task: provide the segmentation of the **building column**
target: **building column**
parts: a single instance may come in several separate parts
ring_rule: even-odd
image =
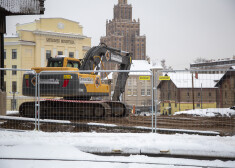
[[[79,59],[79,51],[77,49],[75,52],[75,58],[78,59]]]
[[[55,48],[53,48],[53,56],[54,58],[57,54],[57,49]]]
[[[45,49],[43,48],[41,48],[41,67],[45,67]]]
[[[64,51],[64,54],[67,58],[68,56],[68,50],[66,48]]]

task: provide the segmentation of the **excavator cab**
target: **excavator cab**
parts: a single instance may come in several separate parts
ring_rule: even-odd
[[[80,69],[81,64],[80,60],[72,58],[62,56],[58,56],[54,58],[50,57],[48,60],[47,67],[68,67]]]

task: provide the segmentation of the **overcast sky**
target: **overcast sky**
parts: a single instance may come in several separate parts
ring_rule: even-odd
[[[137,19],[140,18],[141,35],[146,35],[147,43],[147,55],[153,59],[159,61],[162,59],[166,59],[166,64],[176,69],[181,69],[188,68],[190,63],[198,57],[210,59],[227,58],[231,58],[235,53],[235,0],[128,0],[128,3],[132,4],[133,8],[133,19]],[[45,14],[40,16],[11,16],[7,17],[7,33],[14,33],[16,23],[27,23],[39,18],[60,17],[78,22],[83,26],[83,34],[92,38],[92,45],[98,45],[101,36],[105,36],[106,28],[106,19],[113,19],[113,10],[114,4],[118,4],[118,0],[45,0]]]

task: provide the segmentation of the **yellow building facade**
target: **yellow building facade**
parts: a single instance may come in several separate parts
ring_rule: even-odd
[[[165,102],[161,102],[160,105],[160,113],[163,115],[174,115],[175,112],[191,110],[193,109],[193,103],[191,102],[187,102],[175,103],[175,101],[169,101]],[[203,102],[201,105],[201,102],[195,102],[194,104],[194,108],[197,109],[203,109],[212,108],[216,108],[216,102]]]
[[[30,23],[16,25],[16,35],[5,35],[4,40],[4,67],[12,69],[30,69],[33,67],[45,67],[47,64],[47,59],[50,57],[54,57],[57,55],[64,55],[67,57],[74,57],[72,58],[82,59],[91,46],[91,38],[83,35],[83,27],[77,22],[62,18],[41,18]],[[7,97],[7,110],[18,110],[19,105],[24,101],[29,98],[22,96],[22,77],[24,72],[17,71],[6,71],[5,74],[4,84],[6,89]]]

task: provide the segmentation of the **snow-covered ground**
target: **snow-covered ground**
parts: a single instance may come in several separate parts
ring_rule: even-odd
[[[210,108],[208,109],[199,109],[184,111],[177,112],[173,115],[175,115],[185,114],[190,115],[204,117],[230,117],[235,116],[235,111],[234,109],[226,108]]]
[[[119,167],[123,168],[130,167],[168,167],[194,167],[198,166],[219,167],[235,167],[235,161],[205,160],[186,159],[161,157],[149,157],[144,155],[118,156],[99,156],[87,153],[88,152],[103,152],[114,153],[116,152],[138,154],[160,154],[165,153],[175,155],[209,156],[216,157],[224,157],[235,158],[235,136],[231,137],[188,135],[182,134],[168,135],[149,133],[134,134],[128,133],[119,134],[107,133],[48,133],[32,131],[21,132],[0,130],[0,159],[0,167],[7,168],[29,168],[54,167],[58,168],[63,167],[98,167],[102,168],[109,167]],[[36,160],[12,160],[9,158],[15,158],[38,159]],[[49,161],[41,160],[41,159],[53,159]],[[59,161],[60,158],[64,161]]]

